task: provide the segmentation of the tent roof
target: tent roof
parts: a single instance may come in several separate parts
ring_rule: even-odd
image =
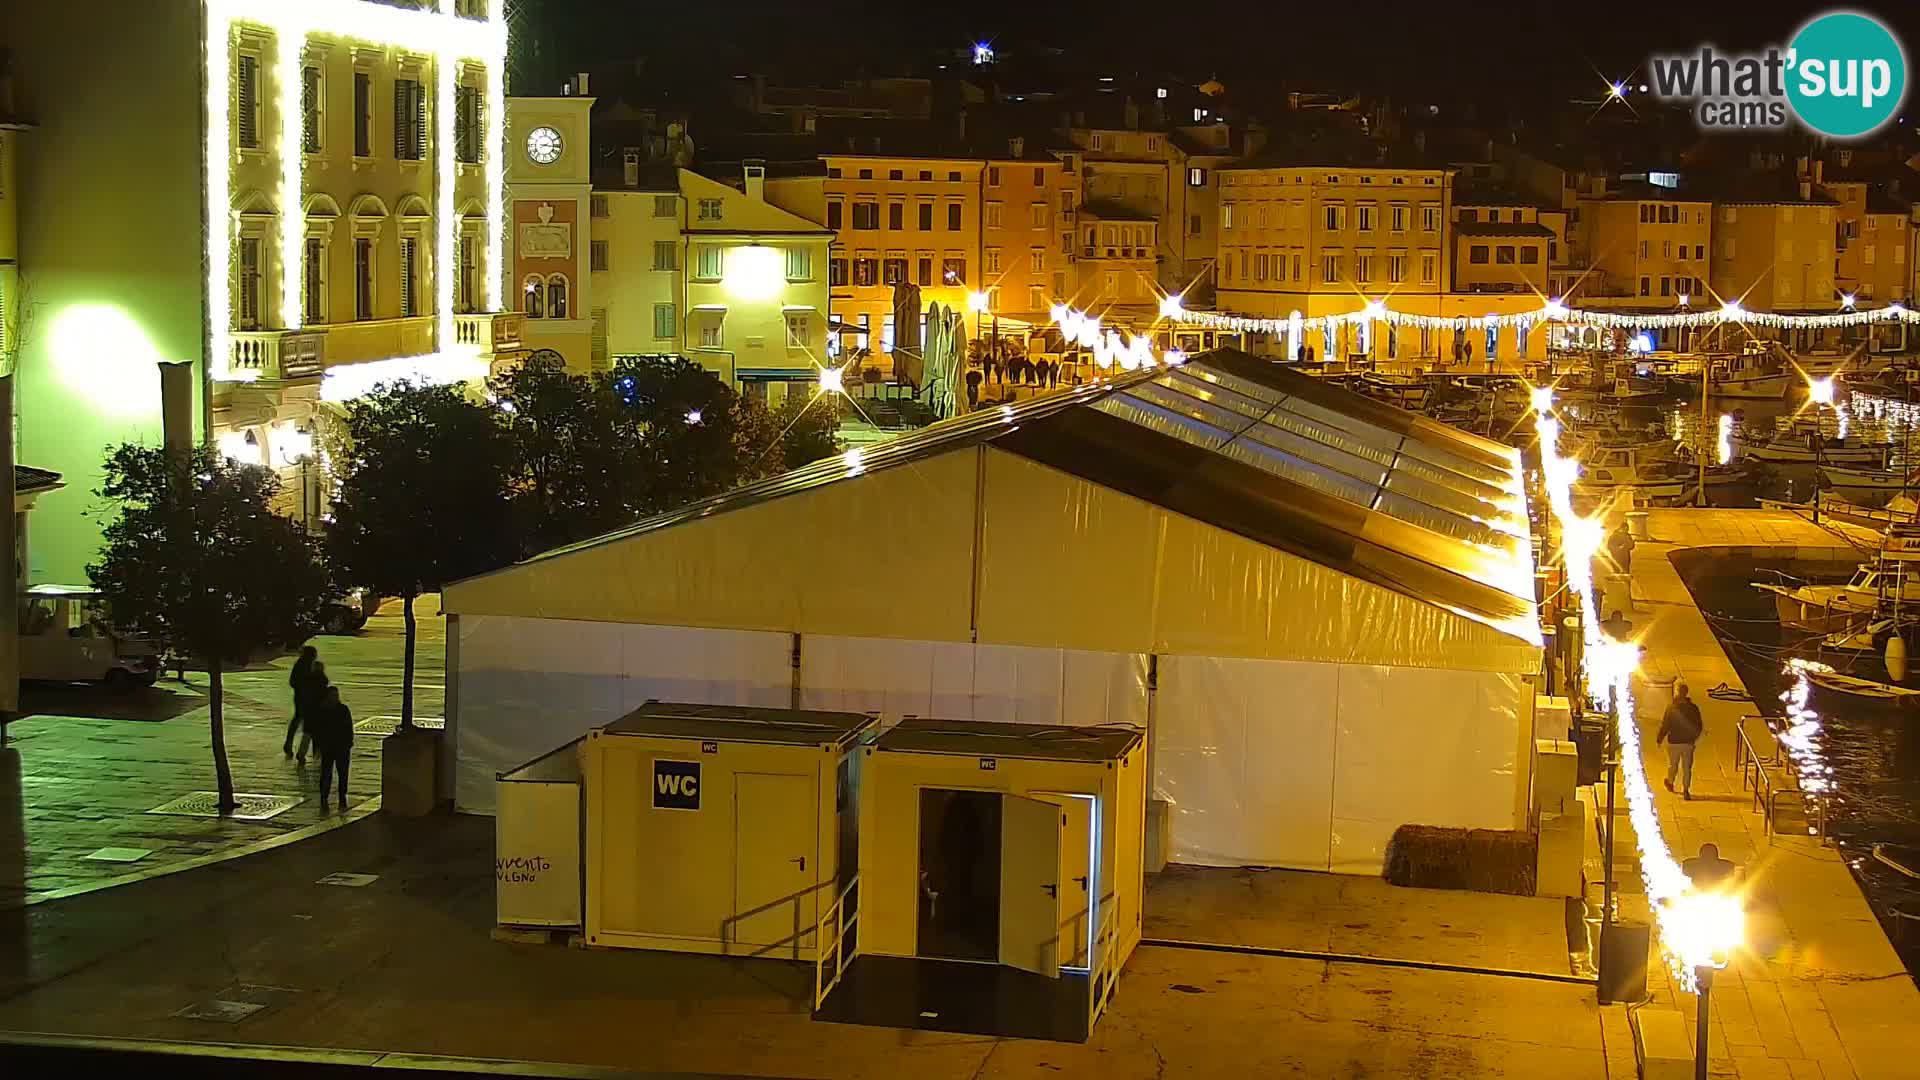
[[[908,718],[881,733],[875,744],[881,751],[1088,762],[1119,760],[1144,739],[1140,729],[1122,726],[1069,727],[982,721]]]
[[[884,444],[858,449],[637,523],[631,527],[539,555],[497,574],[699,521],[984,444],[1484,624],[1520,641],[1539,642],[1531,555],[1517,451],[1233,350],[1215,350],[1174,368],[1144,368],[1009,406],[976,411]],[[459,610],[457,584],[448,609]]]
[[[607,735],[644,735],[693,740],[801,745],[849,745],[875,721],[872,717],[857,713],[660,702],[654,700],[602,728]]]

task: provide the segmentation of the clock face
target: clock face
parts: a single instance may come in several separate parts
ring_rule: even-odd
[[[557,160],[562,150],[562,137],[558,131],[548,126],[540,126],[531,130],[527,136],[526,151],[530,160],[538,164],[546,165],[551,164]]]

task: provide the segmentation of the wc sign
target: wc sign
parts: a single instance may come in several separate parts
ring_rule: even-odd
[[[657,809],[683,810],[696,811],[700,809],[701,764],[694,762],[654,759],[653,767],[652,806]]]

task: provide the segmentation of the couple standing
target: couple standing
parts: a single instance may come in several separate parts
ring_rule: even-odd
[[[344,810],[347,805],[347,767],[352,745],[353,721],[350,710],[340,699],[338,688],[331,684],[314,646],[304,646],[290,673],[289,685],[293,693],[294,709],[283,746],[283,754],[294,755],[293,741],[297,732],[302,737],[297,760],[304,765],[309,744],[318,747],[320,762],[320,793],[323,810],[328,799],[333,777],[338,776],[338,806]]]

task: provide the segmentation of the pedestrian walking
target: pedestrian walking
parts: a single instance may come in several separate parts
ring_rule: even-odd
[[[321,803],[324,810],[333,776],[338,778],[338,805],[343,811],[347,805],[348,761],[352,747],[353,721],[350,709],[340,700],[338,687],[328,686],[318,704],[314,706],[308,725],[313,732],[320,759],[320,785]]]
[[[1700,708],[1690,699],[1687,684],[1675,682],[1673,699],[1663,717],[1655,741],[1668,744],[1669,767],[1665,783],[1668,792],[1674,792],[1676,775],[1681,779],[1681,791],[1685,799],[1691,800],[1691,783],[1696,745],[1704,730]]]
[[[303,730],[305,712],[313,702],[313,689],[315,671],[319,664],[316,648],[310,645],[303,647],[289,675],[288,684],[292,692],[293,707],[283,746],[283,756],[294,756],[294,740],[297,734],[300,738],[298,761],[303,764],[313,740],[310,734]],[[325,677],[323,672],[320,676],[320,685],[325,686]]]

